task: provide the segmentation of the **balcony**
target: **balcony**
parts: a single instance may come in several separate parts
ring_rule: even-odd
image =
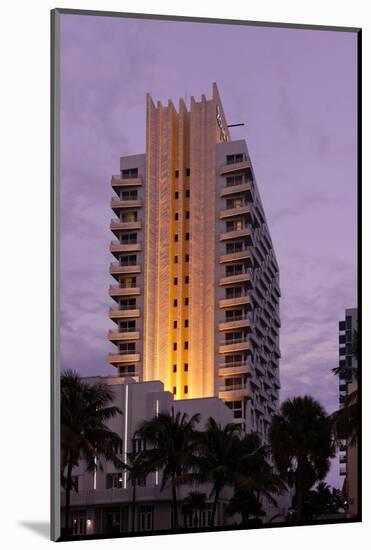
[[[140,287],[132,286],[134,287],[122,287],[119,285],[110,285],[109,292],[110,297],[115,298],[117,297],[136,296],[140,295],[141,291]]]
[[[246,205],[233,208],[228,208],[220,211],[220,216],[219,214],[220,219],[224,219],[229,217],[245,215],[249,216],[249,220],[248,218],[249,223],[251,223],[251,206],[247,203]]]
[[[124,178],[120,175],[113,175],[111,179],[111,185],[114,189],[123,187],[124,188],[132,186],[142,186],[143,182],[143,178],[140,176],[136,178]]]
[[[118,219],[112,219],[110,224],[110,228],[113,233],[124,231],[140,230],[142,227],[141,222],[137,221],[123,222]]]
[[[135,200],[122,200],[118,198],[111,198],[111,207],[114,211],[129,208],[127,209],[139,208],[143,206],[142,200],[137,199]]]
[[[234,352],[247,351],[251,349],[251,345],[248,338],[237,338],[233,340],[225,340],[219,344],[219,353],[221,354]]]
[[[234,185],[229,185],[225,186],[221,189],[220,196],[223,197],[231,195],[237,193],[247,193],[248,195],[249,201],[253,199],[252,193],[253,185],[252,181],[248,181],[246,182],[241,183]]]
[[[251,397],[251,390],[248,384],[235,384],[233,385],[223,385],[219,387],[219,399],[230,400],[241,398],[246,398]]]
[[[253,370],[250,362],[244,362],[240,361],[242,362],[224,363],[220,364],[218,371],[219,376],[223,377],[224,376],[245,375],[247,374],[252,375]]]
[[[251,250],[252,249],[248,248],[247,249],[240,251],[230,253],[221,255],[219,259],[220,264],[237,261],[242,260],[247,260],[251,263],[252,258],[251,254]]]
[[[134,274],[141,273],[141,266],[136,264],[134,265],[122,265],[118,262],[114,262],[110,264],[110,275],[115,276],[129,274]]]
[[[341,476],[346,476],[347,472],[346,468],[343,467],[342,469],[341,467],[339,472]]]
[[[132,331],[126,332],[111,330],[109,330],[108,337],[108,339],[112,342],[132,341],[139,340],[140,336],[140,335],[139,331]]]
[[[251,323],[250,318],[247,316],[236,316],[234,317],[219,323],[219,331],[224,331],[229,330],[249,327]]]
[[[224,241],[233,239],[238,238],[249,238],[249,247],[252,243],[251,238],[251,231],[250,227],[245,227],[243,228],[224,232],[220,234],[220,241]]]
[[[117,364],[139,362],[140,360],[140,354],[138,353],[109,353],[108,358],[108,362],[113,365]]]
[[[250,305],[251,307],[251,297],[248,295],[244,295],[246,296],[241,296],[237,297],[227,298],[220,300],[219,301],[219,306],[220,308],[224,308],[243,305]]]
[[[251,162],[248,160],[243,160],[245,161],[222,165],[220,171],[220,175],[224,175],[239,171],[247,170],[247,169],[251,168]]]
[[[114,255],[116,255],[122,253],[140,252],[142,248],[141,243],[133,243],[125,244],[121,243],[118,241],[111,241],[110,246],[110,252]]]
[[[118,309],[110,308],[109,313],[109,318],[112,320],[116,320],[132,318],[139,318],[140,316],[140,311],[138,308],[128,309]]]
[[[247,271],[233,275],[227,275],[223,277],[221,277],[219,282],[220,286],[237,283],[250,283],[249,288],[251,286],[252,278],[252,274],[250,270],[247,270]]]

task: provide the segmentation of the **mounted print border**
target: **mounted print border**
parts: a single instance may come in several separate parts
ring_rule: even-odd
[[[51,396],[51,538],[60,541],[344,523],[362,520],[361,424],[362,384],[361,215],[361,29],[354,28],[62,9],[51,12],[51,257],[52,317]]]

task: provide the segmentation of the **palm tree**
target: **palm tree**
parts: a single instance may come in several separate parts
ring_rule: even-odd
[[[225,486],[231,486],[238,490],[246,492],[262,492],[270,498],[272,492],[276,493],[281,491],[285,486],[275,474],[267,461],[267,449],[261,446],[259,437],[256,433],[247,434],[241,437],[239,427],[234,424],[228,424],[223,427],[212,418],[209,418],[206,429],[203,435],[203,452],[200,458],[200,480],[205,481],[211,481],[213,486],[210,496],[214,496],[211,517],[211,526],[215,525],[216,512],[221,492]]]
[[[335,455],[331,434],[331,425],[330,421],[321,405],[309,395],[286,400],[281,406],[280,414],[273,417],[269,436],[271,448],[274,460],[282,477],[295,486],[296,493],[297,521],[303,521],[305,495],[317,480],[323,480],[330,467],[330,458]]]
[[[226,508],[226,512],[229,516],[233,516],[237,513],[241,515],[241,525],[247,527],[249,524],[249,519],[251,515],[256,517],[257,519],[265,515],[260,501],[256,494],[252,491],[236,490],[233,495]]]
[[[83,459],[86,464],[87,471],[91,472],[95,471],[101,457],[111,462],[117,467],[122,467],[122,462],[117,458],[115,450],[122,442],[121,438],[107,427],[105,422],[121,413],[120,409],[111,404],[114,398],[112,390],[106,385],[99,383],[90,385],[82,380],[77,372],[69,370],[62,373],[61,378],[61,481],[66,491],[65,520],[65,528],[67,533],[69,532],[70,508],[70,498],[72,487],[72,469]]]
[[[358,437],[360,408],[358,401],[358,389],[354,389],[345,399],[343,407],[336,411],[331,415],[331,419],[335,438],[339,441],[348,440],[351,446],[355,445]],[[359,360],[359,351],[360,345],[359,340],[358,331],[354,329],[353,333],[352,352],[358,363]],[[346,376],[349,370],[349,367],[337,367],[331,370],[333,373],[341,378]],[[357,379],[357,369],[353,369],[353,375],[356,381]]]
[[[201,526],[200,514],[206,507],[206,497],[205,493],[201,493],[197,491],[193,491],[188,494],[188,496],[184,499],[182,507],[182,511],[184,515],[188,515],[193,519],[192,523],[196,528]]]
[[[305,508],[306,516],[310,519],[314,519],[327,514],[333,514],[339,512],[339,509],[342,509],[344,505],[344,500],[339,489],[334,488],[323,482],[319,482],[314,490],[309,491],[305,504]]]
[[[143,421],[134,435],[141,438],[147,442],[146,449],[140,453],[149,471],[162,469],[162,480],[160,488],[162,492],[166,485],[170,484],[172,493],[173,515],[173,528],[178,529],[178,512],[177,489],[178,485],[189,481],[197,466],[196,453],[199,445],[198,436],[195,427],[199,420],[200,414],[195,414],[189,419],[187,413],[175,413],[173,409],[171,413],[160,413],[150,421]]]
[[[131,481],[132,487],[132,514],[131,531],[135,533],[136,506],[136,489],[139,483],[143,482],[151,471],[148,469],[148,465],[144,461],[141,453],[128,453],[127,457],[127,461],[124,465],[124,469],[128,472],[128,481]]]

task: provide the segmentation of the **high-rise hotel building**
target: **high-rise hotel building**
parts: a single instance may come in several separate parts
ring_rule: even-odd
[[[231,408],[235,421],[248,430],[258,430],[265,439],[272,414],[277,411],[279,386],[279,297],[279,270],[246,143],[242,140],[232,141],[217,87],[214,83],[211,100],[203,96],[200,102],[191,97],[189,110],[181,98],[178,111],[170,100],[166,107],[147,96],[146,153],[120,158],[120,174],[112,177],[113,198],[111,204],[115,217],[110,224],[115,237],[109,249],[116,260],[111,263],[110,272],[115,281],[109,291],[113,301],[109,316],[116,325],[109,333],[109,339],[116,348],[109,356],[109,362],[116,367],[120,376],[129,376],[141,381],[161,380],[176,399],[219,396]]]

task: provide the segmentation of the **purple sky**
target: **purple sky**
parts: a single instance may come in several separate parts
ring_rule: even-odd
[[[61,345],[62,369],[73,368],[84,374],[112,374],[106,358],[112,347],[105,338],[112,322],[108,319],[109,297],[110,229],[110,175],[119,171],[119,156],[145,152],[145,93],[149,91],[155,100],[200,98],[203,92],[210,98],[212,81],[217,81],[228,123],[245,122],[245,127],[232,129],[232,139],[246,139],[279,263],[282,295],[281,306],[281,401],[289,396],[308,393],[318,398],[329,412],[337,407],[338,381],[331,372],[338,359],[338,320],[344,317],[344,308],[356,306],[356,35],[352,33],[142,20],[69,15],[62,15],[61,34]]]

